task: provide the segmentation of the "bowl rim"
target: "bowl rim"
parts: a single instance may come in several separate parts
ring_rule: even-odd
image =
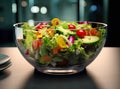
[[[78,21],[80,20],[76,21],[68,21],[66,20],[66,22],[82,22],[95,23],[101,25],[103,25],[103,27],[107,27],[109,25],[107,23],[95,21],[88,21],[90,20],[86,21]],[[19,27],[17,26],[24,23],[28,23],[31,24],[32,23],[33,24],[33,23],[46,22],[52,22],[50,21],[37,21],[29,22],[25,21],[23,22],[19,22],[12,25],[15,27]],[[65,20],[61,20],[63,23]],[[34,26],[36,25],[33,25],[33,27]]]

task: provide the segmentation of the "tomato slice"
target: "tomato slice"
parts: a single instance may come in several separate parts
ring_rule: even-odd
[[[42,41],[38,39],[36,41],[35,39],[32,43],[32,46],[34,50],[36,50],[42,45]]]
[[[96,28],[92,28],[90,31],[90,34],[94,36],[98,36],[99,34],[99,30],[98,32]]]
[[[61,47],[57,46],[56,47],[52,49],[53,53],[53,54],[57,54],[61,49]]]

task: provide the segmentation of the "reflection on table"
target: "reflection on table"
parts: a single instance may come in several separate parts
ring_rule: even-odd
[[[79,73],[71,75],[64,75],[60,76],[50,75],[44,74],[39,72],[25,60],[16,47],[2,47],[4,48],[0,48],[0,53],[8,55],[11,57],[12,66],[11,66],[5,70],[0,72],[0,89],[41,89],[39,88],[44,89],[120,89],[120,69],[119,71],[120,65],[120,48],[118,48],[112,47],[114,48],[109,47],[105,47],[94,61],[88,66],[87,66],[85,70]]]

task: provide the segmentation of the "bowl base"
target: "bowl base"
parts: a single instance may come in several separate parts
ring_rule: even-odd
[[[86,68],[82,67],[84,68],[79,67],[75,67],[73,68],[44,68],[40,69],[42,68],[36,70],[38,70],[39,71],[46,74],[55,75],[66,75],[75,74],[80,72],[84,70]]]

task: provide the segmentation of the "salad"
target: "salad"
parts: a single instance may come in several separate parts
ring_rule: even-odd
[[[101,28],[99,25],[99,27],[87,21],[79,22],[71,21],[62,21],[58,18],[53,18],[50,22],[44,21],[42,21],[38,23],[34,26],[32,26],[27,23],[23,23],[21,26],[21,27],[23,31],[23,39],[17,39],[19,44],[23,47],[25,55],[31,57],[40,65],[44,66],[61,67],[75,65],[79,65],[87,60],[90,60],[93,56],[97,50],[101,45],[105,36],[106,32],[105,28],[101,26]]]

